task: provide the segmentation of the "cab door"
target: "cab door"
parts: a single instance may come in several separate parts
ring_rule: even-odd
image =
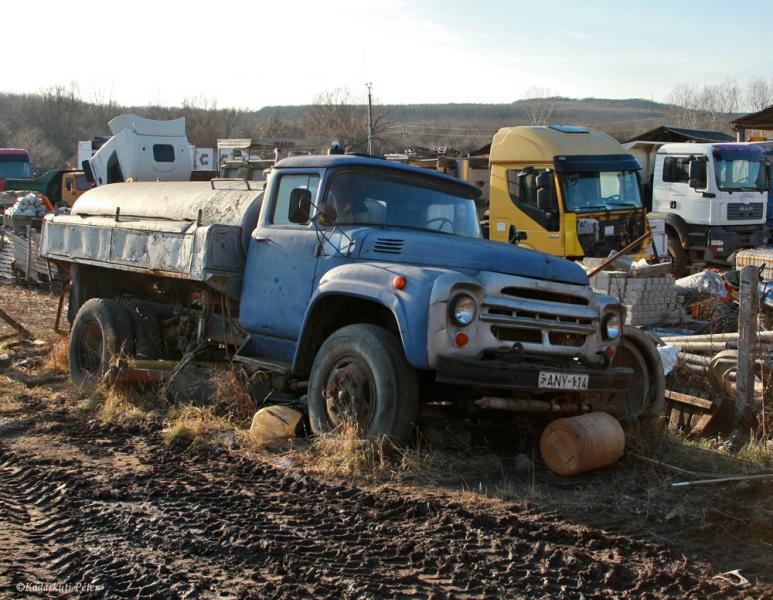
[[[315,229],[308,219],[300,221],[294,214],[293,191],[300,189],[309,191],[311,206],[316,205],[322,171],[297,171],[274,174],[269,189],[268,206],[264,208],[258,225],[251,236],[242,288],[239,323],[249,332],[257,335],[252,354],[275,358],[278,352],[289,363],[300,332],[307,307],[311,296],[318,259],[317,255],[318,237]]]
[[[514,225],[518,232],[527,236],[519,245],[557,256],[565,256],[562,216],[554,172],[550,169],[541,168],[493,165],[492,169],[490,219],[491,239],[507,242],[510,225]]]

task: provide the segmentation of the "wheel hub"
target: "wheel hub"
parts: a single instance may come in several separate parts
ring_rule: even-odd
[[[334,428],[347,424],[354,425],[360,430],[366,429],[372,420],[375,409],[375,387],[371,371],[362,359],[352,356],[344,356],[337,360],[328,373],[323,390],[328,420]]]

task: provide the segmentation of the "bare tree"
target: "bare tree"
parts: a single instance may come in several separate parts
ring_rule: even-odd
[[[752,112],[756,112],[764,109],[773,104],[773,78],[758,77],[753,79],[748,83],[745,95],[745,100],[747,108]]]
[[[86,112],[86,105],[80,98],[77,84],[71,82],[68,86],[62,85],[55,85],[45,90],[38,96],[29,97],[28,110],[29,116],[26,127],[37,129],[40,135],[56,148],[62,157],[69,158],[76,152],[75,142],[82,127]]]
[[[668,101],[671,106],[670,117],[675,125],[698,129],[705,129],[721,131],[729,131],[729,122],[734,114],[739,111],[741,102],[741,92],[737,82],[729,79],[721,83],[698,86],[690,84],[681,84],[673,88],[668,97]]]
[[[217,100],[201,96],[192,98],[184,98],[182,105],[182,114],[186,119],[186,133],[190,142],[200,146],[214,146],[221,131],[218,115]]]
[[[27,149],[30,155],[32,165],[36,172],[40,173],[46,170],[60,166],[65,161],[69,159],[74,152],[64,153],[52,143],[48,137],[43,134],[40,130],[34,127],[25,127],[14,132],[10,139],[11,146]]]
[[[556,93],[548,87],[530,86],[522,95],[522,107],[527,123],[531,125],[545,125],[549,124],[555,105]]]
[[[305,127],[311,137],[316,138],[325,146],[335,139],[348,151],[363,150],[367,147],[368,132],[367,123],[367,106],[364,99],[355,97],[348,88],[340,88],[317,95],[305,116]],[[382,137],[389,125],[389,114],[382,105],[375,102],[372,106],[372,117],[373,137],[379,143],[383,142]]]

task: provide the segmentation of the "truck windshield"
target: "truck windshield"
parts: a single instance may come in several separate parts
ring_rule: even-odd
[[[29,163],[24,161],[0,161],[0,178],[31,178],[32,176],[31,168]]]
[[[348,170],[335,175],[332,180],[327,195],[327,203],[337,210],[336,225],[372,225],[416,229],[480,239],[481,235],[474,199],[465,193],[465,189],[452,185],[437,184],[424,177],[365,170]]]
[[[603,171],[601,172],[584,172],[564,174],[559,175],[566,209],[569,212],[578,212],[602,210],[617,210],[629,208],[642,208],[637,177],[635,171]]]
[[[714,161],[718,188],[723,191],[742,191],[746,190],[757,191],[767,191],[769,187],[766,165],[764,162],[744,160],[719,160]]]

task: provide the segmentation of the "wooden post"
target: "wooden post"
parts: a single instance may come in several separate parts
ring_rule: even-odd
[[[33,335],[22,325],[15,320],[9,315],[4,310],[0,309],[0,319],[6,322],[13,328],[17,331],[22,338],[32,339]]]
[[[759,280],[758,266],[748,265],[741,268],[740,281],[739,332],[738,349],[738,365],[736,379],[736,406],[735,423],[736,429],[742,429],[746,425],[747,408],[753,400],[754,385],[755,356],[757,341],[759,298],[758,286]]]
[[[26,267],[25,280],[28,281],[31,279],[32,266],[33,262],[32,249],[32,236],[31,225],[27,224],[26,229],[26,237],[27,235],[26,244],[27,250],[26,263]]]

